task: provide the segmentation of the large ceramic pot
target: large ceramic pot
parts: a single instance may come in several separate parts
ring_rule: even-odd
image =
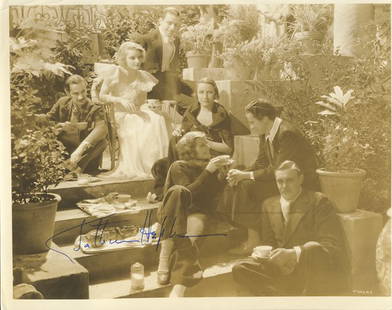
[[[188,68],[199,68],[197,69],[203,68],[207,68],[209,63],[210,57],[210,55],[208,54],[198,54],[189,52],[187,53],[186,53]]]
[[[334,202],[338,213],[347,213],[355,211],[358,205],[362,182],[367,172],[361,169],[357,169],[352,172],[334,172],[328,171],[324,169],[316,169],[319,176],[321,188],[322,192],[327,195],[329,199],[330,199]]]
[[[55,219],[58,203],[62,200],[59,195],[51,193],[52,194],[46,194],[52,197],[53,199],[37,203],[13,204],[12,213],[13,248],[14,254],[31,254],[44,252],[48,251],[51,244],[51,239],[54,233]]]

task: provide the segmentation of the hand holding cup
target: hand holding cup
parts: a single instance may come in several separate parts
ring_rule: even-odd
[[[271,257],[272,247],[273,246],[269,246],[263,245],[265,246],[258,246],[253,249],[252,257],[258,259],[268,259]]]
[[[223,168],[229,166],[233,162],[229,155],[220,155],[211,159],[206,168],[206,169],[212,173],[216,171],[218,169]]]

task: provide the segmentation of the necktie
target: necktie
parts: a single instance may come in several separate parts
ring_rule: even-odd
[[[174,56],[175,48],[174,43],[170,38],[166,37],[163,40],[163,49],[162,68],[162,72],[169,71],[170,67],[170,64]]]
[[[285,223],[285,225],[287,225],[289,218],[290,208],[291,204],[290,202],[286,202],[283,206],[282,204],[282,211]]]

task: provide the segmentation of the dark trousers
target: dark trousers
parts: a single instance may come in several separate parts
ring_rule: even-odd
[[[152,91],[147,94],[148,98],[149,99],[170,100],[174,100],[179,88],[178,83],[179,83],[179,79],[176,72],[165,71],[167,72],[157,72],[153,75],[160,81],[153,87]]]
[[[234,279],[237,284],[238,293],[243,296],[297,296],[301,295],[308,296],[347,296],[349,293],[349,269],[345,269],[337,262],[331,264],[330,258],[322,249],[317,248],[301,253],[301,258],[299,262],[292,273],[288,275],[282,275],[279,269],[267,259],[259,260],[250,257],[242,260],[233,266],[232,273]]]
[[[240,296],[289,296],[302,295],[305,284],[305,280],[301,273],[300,268],[295,269],[292,274],[284,276],[277,267],[268,260],[256,260],[252,258],[246,258],[233,266],[232,275],[235,281],[238,286],[237,290]]]
[[[185,235],[190,231],[192,232],[192,228],[187,226],[187,219],[189,215],[201,212],[192,204],[192,197],[191,193],[185,186],[175,185],[168,190],[158,211],[158,216],[161,226],[161,239],[173,238],[174,244],[174,251],[171,258],[171,284],[181,284],[189,287],[198,283],[202,277],[202,271],[198,260],[199,254],[197,239],[193,244]]]
[[[278,194],[278,190],[276,184],[273,180],[269,181],[262,181],[244,180],[232,187],[228,185],[224,188],[222,200],[219,204],[218,211],[226,216],[230,220],[242,226],[255,229],[259,227],[261,216],[261,211],[262,202],[267,198]]]
[[[93,174],[97,172],[99,167],[102,160],[102,155],[107,145],[107,140],[103,139],[83,153],[82,157],[78,164],[82,172],[91,173]],[[72,154],[73,150],[74,152],[79,145],[79,144],[64,143],[65,147],[69,154]]]
[[[157,200],[163,200],[163,189],[168,171],[170,166],[174,161],[178,160],[178,157],[176,149],[176,144],[180,137],[172,137],[169,142],[168,157],[160,159],[153,164],[151,171],[154,178],[153,192],[157,195]]]

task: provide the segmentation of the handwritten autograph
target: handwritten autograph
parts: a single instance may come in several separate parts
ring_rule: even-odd
[[[147,210],[143,225],[139,230],[140,234],[140,238],[136,239],[126,240],[108,239],[110,240],[104,240],[104,233],[109,224],[111,225],[121,223],[113,221],[110,223],[110,219],[114,214],[101,218],[93,219],[88,221],[84,219],[81,224],[72,226],[53,235],[45,243],[47,248],[67,257],[72,263],[76,263],[68,254],[58,249],[50,247],[49,242],[62,234],[79,228],[79,235],[83,234],[87,227],[91,227],[95,228],[95,232],[94,239],[92,243],[96,245],[101,244],[102,245],[106,243],[110,245],[125,243],[132,243],[149,244],[151,240],[156,240],[156,251],[158,249],[160,242],[166,231],[168,231],[167,238],[178,238],[201,237],[224,236],[228,235],[225,233],[220,233],[196,235],[178,234],[174,231],[174,229],[176,218],[174,218],[170,227],[167,227],[168,217],[164,218],[161,223],[161,228],[159,234],[151,228],[153,210]],[[81,237],[79,240],[79,244],[72,249],[75,251],[80,251],[82,247]],[[87,243],[83,246],[88,249],[91,245]]]

